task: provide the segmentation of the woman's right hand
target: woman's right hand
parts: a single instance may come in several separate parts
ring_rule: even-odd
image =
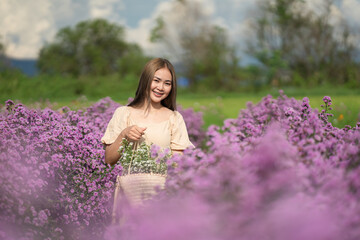
[[[105,162],[111,165],[114,165],[119,159],[121,157],[118,151],[119,148],[122,143],[122,139],[125,138],[129,141],[134,142],[139,141],[144,133],[145,133],[146,127],[140,127],[136,125],[134,125],[126,128],[120,133],[115,142],[111,144],[106,146],[105,151]]]
[[[146,129],[148,128],[144,127],[140,127],[136,125],[132,125],[124,129],[122,133],[128,141],[134,142],[139,141],[144,134]]]

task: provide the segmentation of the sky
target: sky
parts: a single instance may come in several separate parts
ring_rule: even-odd
[[[41,48],[46,43],[51,43],[54,39],[55,34],[63,27],[74,26],[81,21],[97,18],[104,18],[111,22],[124,26],[126,30],[126,40],[130,42],[136,42],[144,49],[147,54],[154,56],[161,50],[161,45],[149,42],[150,31],[155,25],[155,21],[158,16],[163,16],[168,22],[180,20],[175,18],[177,12],[171,12],[171,5],[174,0],[0,0],[0,41],[5,44],[6,54],[10,57],[20,59],[36,59]],[[238,47],[240,53],[246,49],[246,38],[249,32],[249,22],[254,14],[256,0],[190,0],[199,3],[204,14],[208,17],[210,21],[226,29],[232,44]],[[360,30],[360,0],[336,0],[336,6],[331,11],[334,19],[344,18]],[[322,0],[307,0],[309,7],[316,8]]]

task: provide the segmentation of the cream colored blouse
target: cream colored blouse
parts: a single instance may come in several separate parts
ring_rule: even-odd
[[[156,123],[153,123],[150,125],[145,124],[134,121],[131,117],[130,110],[128,106],[122,106],[117,108],[112,117],[107,127],[104,135],[101,140],[103,144],[112,144],[116,139],[123,129],[133,125],[137,125],[141,127],[147,127],[145,133],[139,143],[144,142],[149,145],[154,144],[164,149],[169,148],[172,150],[183,150],[189,147],[194,147],[194,145],[190,142],[187,131],[185,123],[181,114],[175,110],[168,120]]]

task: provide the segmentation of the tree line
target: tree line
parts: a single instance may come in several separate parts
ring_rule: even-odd
[[[293,86],[317,86],[327,84],[360,87],[359,49],[356,40],[360,35],[344,19],[336,28],[331,22],[331,9],[336,2],[332,0],[324,0],[318,11],[307,8],[305,0],[264,0],[258,1],[255,17],[251,23],[251,36],[245,36],[248,40],[247,54],[255,59],[258,63],[245,66],[240,65],[241,61],[238,55],[236,45],[230,42],[227,30],[211,22],[208,15],[204,14],[202,3],[188,0],[173,1],[169,11],[157,18],[156,25],[151,31],[151,42],[163,44],[165,56],[176,61],[179,67],[178,73],[187,79],[191,88],[198,88],[231,90],[242,89],[254,89],[270,86],[276,87]],[[146,55],[139,45],[125,41],[125,27],[100,18],[81,22],[75,26],[60,29],[54,40],[41,48],[38,59],[38,67],[41,74],[64,75],[79,78],[90,76],[107,76],[115,73],[124,76],[130,73],[138,76],[144,64],[152,57]],[[4,60],[5,50],[4,45],[0,43],[0,57]],[[164,18],[168,13],[175,16],[171,23]]]

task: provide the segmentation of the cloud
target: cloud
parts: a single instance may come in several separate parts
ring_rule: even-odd
[[[247,57],[243,55],[246,48],[247,37],[249,34],[249,20],[252,16],[252,11],[255,6],[254,0],[211,0],[197,0],[190,2],[200,4],[202,12],[208,19],[212,23],[222,27],[227,30],[230,42],[240,50],[238,52],[243,59]],[[127,40],[131,42],[136,42],[143,48],[146,54],[153,56],[163,56],[168,58],[173,61],[177,60],[173,53],[166,48],[163,44],[157,43],[153,43],[149,42],[151,29],[155,28],[157,16],[161,16],[169,26],[174,26],[173,28],[176,32],[176,25],[179,24],[183,25],[187,24],[186,17],[188,15],[179,8],[173,9],[173,1],[168,1],[164,2],[160,2],[156,7],[149,18],[145,18],[141,20],[136,28],[127,28]],[[171,36],[174,42],[178,41],[178,37],[175,32]]]
[[[344,15],[345,17],[346,15],[349,22],[349,23],[355,25],[356,27],[360,27],[360,13],[359,15],[360,9],[360,2],[357,0],[343,0],[342,3],[341,8]]]
[[[153,56],[157,56],[160,50],[158,45],[150,42],[151,31],[156,25],[156,19],[159,15],[161,12],[165,11],[170,8],[171,4],[171,2],[162,2],[158,4],[156,8],[152,14],[149,18],[145,18],[140,20],[138,26],[135,28],[129,28],[127,29],[126,38],[127,41],[136,43],[140,45],[144,50],[146,54]]]
[[[192,27],[192,22],[187,17],[187,13],[185,9],[176,1],[163,1],[158,4],[153,12],[149,18],[142,19],[139,23],[138,27],[134,28],[129,28],[127,31],[127,40],[129,41],[138,43],[145,51],[146,54],[153,56],[159,56],[166,57],[172,60],[172,61],[176,61],[176,54],[161,43],[154,43],[150,42],[151,31],[156,25],[156,19],[161,16],[164,21],[168,27],[170,38],[174,45],[178,44],[179,36],[177,35],[177,31],[179,26],[183,27],[188,25],[188,27]],[[212,0],[193,0],[188,2],[191,4],[197,4],[201,6],[201,13],[209,19],[210,21],[215,22],[216,21],[213,17],[215,12],[215,6]],[[179,47],[176,48],[175,51],[179,49]],[[221,20],[219,19],[216,20],[219,21]]]
[[[121,1],[117,0],[90,0],[89,5],[89,13],[91,18],[104,18],[110,20],[116,21],[119,20],[119,16],[118,11],[124,9],[124,5]]]
[[[14,0],[2,0],[0,7],[0,26],[1,24],[0,34],[2,37],[2,41],[5,45],[7,55],[14,58],[37,58],[40,48],[47,42],[53,41],[55,34],[62,28],[66,26],[74,26],[80,21],[86,20],[99,17],[105,18],[110,21],[119,22],[125,22],[117,12],[124,8],[122,1],[116,0],[38,0],[34,1]]]
[[[247,47],[247,42],[251,33],[251,28],[250,24],[251,20],[255,14],[256,1],[252,0],[215,0],[215,6],[216,10],[215,15],[217,19],[221,19],[222,24],[220,26],[224,27],[227,31],[229,38],[231,44],[237,48],[237,52],[241,60],[241,63],[246,64],[251,61],[245,52]],[[219,22],[219,20],[216,21]]]
[[[135,11],[140,3],[127,0],[38,0],[34,1],[16,0],[1,0],[0,9],[0,30],[1,40],[5,45],[7,55],[17,58],[36,58],[39,50],[45,43],[53,41],[55,34],[62,28],[66,26],[73,26],[82,21],[100,17],[125,26],[127,20],[123,16],[126,1],[126,7]],[[251,29],[248,24],[253,16],[253,10],[257,1],[251,0],[190,0],[192,4],[200,3],[202,13],[208,17],[209,21],[226,29],[232,43],[240,49],[240,53],[246,49],[246,39]],[[149,41],[151,29],[155,26],[157,17],[162,16],[169,25],[186,24],[186,14],[179,9],[173,9],[172,5],[176,0],[142,0],[152,2],[147,5],[156,4],[150,16],[141,19],[141,13],[130,14],[134,18],[139,19],[136,27],[127,27],[127,40],[138,43],[147,53],[154,56],[171,54],[164,51],[164,47],[160,44],[154,44]],[[331,9],[333,20],[343,18],[349,21],[353,26],[358,28],[360,24],[360,2],[356,0],[344,0],[338,2],[335,7]],[[307,1],[310,8],[317,9],[324,0]],[[176,41],[176,35],[173,40]]]
[[[32,1],[10,0],[4,0],[0,8],[0,16],[1,28],[0,33],[3,39],[6,49],[7,54],[13,57],[21,58],[26,57],[30,58],[36,56],[43,39],[54,34],[54,29],[52,29],[53,24],[54,24],[50,9],[51,6],[49,1],[45,0]],[[32,9],[36,9],[36,15],[32,10]]]
[[[227,14],[222,13],[221,15],[226,19],[229,26],[229,34],[233,42],[237,45],[240,55],[246,57],[245,51],[246,49],[246,36],[251,36],[251,21],[255,15],[253,10],[256,10],[256,1],[250,0],[215,0],[220,1],[226,6],[223,11],[228,11]],[[360,0],[344,0],[342,1],[338,1],[330,8],[330,22],[337,30],[334,34],[342,34],[343,29],[342,21],[344,20],[351,24],[355,30],[360,28],[360,15],[358,14],[360,11]],[[311,1],[305,1],[305,7],[312,10],[316,13],[321,14],[325,9],[323,8],[325,0],[313,0]],[[300,11],[304,11],[302,4]],[[233,2],[233,4],[229,4],[229,2]]]

